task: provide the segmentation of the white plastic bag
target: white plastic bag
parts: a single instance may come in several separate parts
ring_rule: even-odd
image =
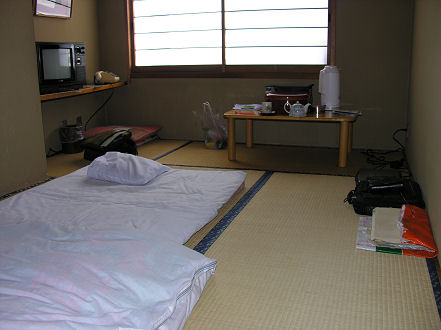
[[[202,112],[200,115],[201,125],[204,132],[205,138],[205,144],[207,148],[214,149],[222,149],[226,147],[227,143],[227,130],[224,122],[217,112],[215,114],[209,102],[204,102],[203,105]]]

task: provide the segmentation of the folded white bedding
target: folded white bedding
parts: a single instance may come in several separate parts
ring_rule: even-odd
[[[0,202],[0,329],[182,329],[206,283],[214,272],[217,262],[181,245],[195,232],[216,216],[218,211],[243,185],[246,174],[240,171],[197,171],[169,169],[162,173],[157,173],[144,185],[123,184],[89,178],[87,167],[24,192]],[[143,168],[137,168],[135,174],[144,177]]]
[[[108,152],[104,155],[96,158],[88,167],[87,173],[90,178],[123,184],[132,185],[144,185],[163,173],[171,169],[167,166],[163,165],[153,160],[129,154],[126,154],[118,152]]]
[[[119,329],[181,329],[200,295],[204,286],[215,270],[215,261],[183,246],[136,230],[114,231],[72,231],[62,224],[55,225],[37,221],[19,221],[19,215],[0,210],[0,317],[0,329]]]
[[[87,167],[72,173],[21,193],[0,203],[0,210],[13,210],[22,218],[28,220],[36,219],[47,223],[64,225],[72,231],[79,230],[118,230],[135,229],[143,233],[151,233],[175,242],[183,244],[198,230],[217,215],[218,211],[235,193],[243,185],[246,175],[243,171],[204,171],[172,169],[158,176],[144,185],[127,185],[91,179],[87,175]]]

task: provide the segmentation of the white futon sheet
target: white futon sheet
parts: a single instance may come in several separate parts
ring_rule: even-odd
[[[0,329],[181,329],[215,269],[216,262],[181,245],[195,232],[217,215],[219,208],[233,196],[243,184],[246,174],[239,171],[201,171],[172,169],[159,175],[144,185],[125,185],[89,178],[86,167],[68,175],[23,192],[0,203]]]
[[[36,219],[51,224],[62,224],[73,231],[78,230],[125,230],[134,228],[140,232],[151,233],[175,242],[183,244],[197,231],[217,215],[219,209],[234,195],[244,182],[246,175],[243,171],[214,171],[173,169],[158,176],[145,185],[125,185],[92,179],[87,176],[87,166],[72,173],[21,193],[0,203],[0,210],[13,210],[22,218],[28,220]]]
[[[186,247],[149,234],[141,233],[134,230],[116,231],[71,231],[64,225],[52,225],[35,221],[21,221],[13,213],[0,211],[0,320],[0,329],[181,329],[198,299],[206,283],[214,272],[216,262]]]

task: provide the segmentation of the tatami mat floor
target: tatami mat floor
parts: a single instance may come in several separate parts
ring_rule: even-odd
[[[436,329],[441,328],[430,279],[424,259],[363,251],[355,248],[358,223],[358,217],[348,205],[343,203],[344,195],[353,185],[353,178],[345,177],[274,173],[268,181],[205,254],[219,261],[216,274],[208,284],[200,300],[186,324],[186,329],[407,329]]]
[[[265,145],[254,145],[253,148],[248,148],[243,144],[236,144],[236,161],[228,161],[228,153],[227,149],[218,150],[214,149],[207,149],[203,142],[192,142],[182,146],[177,150],[160,158],[160,161],[167,164],[175,164],[193,166],[202,166],[228,168],[269,170],[302,173],[342,175],[347,175],[354,176],[360,167],[373,167],[366,160],[366,156],[359,150],[353,150],[348,156],[348,163],[346,167],[342,168],[337,166],[339,153],[337,148],[322,148],[316,147],[310,148],[304,147]]]
[[[210,167],[237,169],[266,170],[290,172],[295,173],[324,174],[350,176],[354,176],[360,168],[373,166],[366,161],[366,157],[361,150],[353,150],[348,157],[348,165],[344,168],[338,167],[338,148],[312,148],[285,146],[255,145],[251,149],[242,144],[237,144],[236,153],[237,161],[229,161],[227,149],[207,149],[203,142],[195,141],[167,140],[157,140],[138,148],[139,156],[157,160],[164,164],[170,165],[211,168]],[[48,158],[48,176],[57,177],[66,174],[91,163],[83,159],[83,153],[61,154]]]
[[[215,220],[185,244],[192,248],[219,222],[223,221],[263,177],[268,178],[232,217],[232,222],[208,248],[205,254],[218,261],[216,273],[209,282],[184,329],[441,329],[441,325],[432,285],[425,259],[364,251],[355,249],[358,221],[358,217],[349,205],[342,202],[349,190],[353,189],[355,172],[361,167],[369,166],[360,154],[351,153],[347,169],[339,169],[336,165],[338,155],[331,149],[260,146],[250,149],[238,145],[238,162],[228,162],[226,150],[208,150],[199,142],[159,140],[139,148],[139,154],[166,164],[191,169],[244,169],[248,175],[244,191],[222,209]],[[81,154],[55,156],[48,159],[48,176],[61,176],[87,164]],[[321,175],[299,174],[312,173]]]

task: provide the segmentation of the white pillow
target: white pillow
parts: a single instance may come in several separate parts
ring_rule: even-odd
[[[90,178],[129,185],[144,185],[159,175],[171,169],[167,166],[161,164],[157,162],[146,158],[118,152],[107,152],[106,154],[95,159],[88,168],[87,174]]]

